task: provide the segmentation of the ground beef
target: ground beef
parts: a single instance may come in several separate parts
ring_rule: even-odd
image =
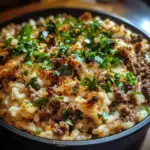
[[[51,97],[52,97],[52,95],[56,92],[50,87],[47,88],[48,96]]]
[[[146,79],[144,81],[143,79],[142,85],[143,83],[142,87],[142,91],[148,101],[150,101],[150,80]]]
[[[1,50],[0,53],[0,64],[3,65],[4,65],[9,58],[9,54],[10,55],[8,51],[6,50]]]
[[[50,116],[55,115],[53,117],[54,121],[56,117],[58,120],[58,116],[60,120],[60,115],[56,115],[59,110],[61,105],[59,101],[49,101],[45,107],[40,111],[40,116],[42,120],[49,120]]]
[[[52,47],[56,45],[56,38],[54,34],[49,34],[46,40],[47,44],[48,42],[49,47]]]
[[[63,120],[63,113],[66,108],[67,108],[67,104],[62,102],[59,104],[59,108],[57,108],[57,112],[52,116],[52,119],[56,121],[60,121]],[[55,103],[52,104],[54,108],[54,106],[53,104]]]
[[[66,63],[67,61],[66,57],[64,56],[63,56],[60,58],[55,59],[54,64],[55,67],[57,68]]]
[[[131,99],[127,96],[128,95],[124,93],[121,89],[117,88],[115,88],[114,93],[115,91],[116,101],[121,102],[126,102],[130,100]]]
[[[140,42],[137,42],[135,45],[135,52],[138,53],[141,51],[142,45]]]
[[[121,113],[122,120],[126,122],[130,121],[133,122],[135,121],[135,116],[134,109],[134,105],[130,104],[126,103],[128,104],[122,104]]]
[[[62,121],[58,123],[55,123],[53,128],[53,132],[58,136],[66,134],[70,133],[69,132],[69,126],[66,122]]]
[[[88,21],[92,19],[92,15],[90,13],[86,12],[84,14],[80,16],[80,20],[87,21]]]
[[[33,88],[32,87],[30,84],[28,87],[29,94],[29,98],[30,97],[32,101],[35,101],[39,99],[40,95],[38,91],[37,91]]]
[[[72,58],[70,58],[68,62],[68,63],[72,68],[73,66],[74,71],[78,72],[79,71],[80,71],[82,66],[81,63]]]
[[[53,113],[54,115],[54,109],[49,101],[46,106],[44,106],[46,107],[41,110],[40,111],[40,119],[43,120],[49,120],[50,117]]]
[[[143,35],[139,34],[138,35],[132,34],[131,36],[132,38],[132,42],[131,40],[132,44],[139,42],[142,42],[143,38],[144,38]]]
[[[76,106],[72,103],[70,103],[67,107],[67,112],[68,110],[69,114],[74,114],[75,110],[76,110]]]
[[[137,53],[136,56],[136,61],[132,61],[131,66],[132,66],[132,70],[139,80],[150,79],[150,68],[146,62],[145,57],[145,53],[141,51]]]
[[[121,49],[120,52],[120,54],[122,58],[125,65],[126,65],[129,70],[130,70],[131,66],[131,62],[132,62],[131,58],[128,53],[126,49]]]

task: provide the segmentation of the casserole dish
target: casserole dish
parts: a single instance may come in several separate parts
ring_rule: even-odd
[[[75,149],[80,148],[86,149],[89,148],[100,149],[98,148],[113,149],[120,149],[124,147],[125,148],[129,147],[135,141],[145,134],[149,125],[150,121],[150,117],[148,115],[148,117],[130,129],[129,129],[118,134],[113,135],[111,136],[98,139],[82,141],[67,141],[51,140],[34,136],[19,130],[5,123],[1,120],[0,121],[0,125],[17,134],[27,138],[28,139],[33,140],[37,142],[49,144],[47,145],[51,146],[55,146],[67,149],[67,147],[71,147]],[[146,39],[149,39],[148,34],[147,36],[144,32],[137,28],[132,25],[127,21],[116,16],[109,14],[101,12],[98,12],[90,10],[83,9],[63,8],[57,8],[53,9],[44,10],[36,12],[35,12],[18,17],[8,21],[0,25],[1,28],[9,23],[13,22],[16,23],[20,23],[26,21],[31,18],[36,19],[40,16],[48,16],[49,14],[54,15],[61,13],[67,13],[72,15],[73,16],[77,17],[87,11],[91,13],[94,16],[99,16],[103,19],[109,18],[115,21],[116,23],[121,24],[125,24],[126,27],[130,29],[134,32],[138,34],[142,34]]]

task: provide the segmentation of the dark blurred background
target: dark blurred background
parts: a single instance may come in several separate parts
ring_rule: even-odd
[[[28,4],[42,1],[51,1],[49,0],[0,0],[0,12],[5,11],[5,10],[17,7]],[[112,3],[122,1],[123,4],[126,0],[81,0],[82,1],[86,1],[90,2],[91,1],[91,2],[95,1],[100,2],[106,2],[106,3],[110,2]],[[150,8],[150,0],[138,0],[136,1],[141,1],[147,5],[149,5]]]
[[[8,9],[9,9],[21,6],[27,4],[37,2],[41,0],[0,0],[0,12],[2,12]]]

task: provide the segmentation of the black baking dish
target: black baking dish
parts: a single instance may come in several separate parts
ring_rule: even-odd
[[[130,129],[129,129],[118,134],[98,139],[82,141],[66,141],[52,140],[35,136],[32,135],[17,129],[11,126],[6,123],[1,119],[0,120],[0,127],[1,125],[4,129],[5,128],[11,132],[13,132],[18,140],[14,140],[19,143],[21,140],[24,145],[31,143],[37,145],[41,149],[66,149],[64,150],[70,149],[74,150],[75,149],[80,149],[78,150],[87,149],[85,150],[92,149],[102,149],[107,150],[111,149],[112,150],[123,149],[127,149],[134,143],[138,141],[142,138],[143,138],[147,131],[149,126],[150,126],[150,116],[149,116],[141,122]],[[45,17],[51,14],[51,15],[55,15],[61,13],[65,13],[70,14],[76,17],[77,17],[84,13],[85,12],[89,12],[94,16],[100,16],[102,19],[109,18],[113,20],[117,23],[120,24],[124,24],[126,27],[139,34],[142,34],[145,38],[149,40],[150,38],[149,36],[140,29],[136,27],[123,18],[104,12],[86,9],[68,8],[63,7],[65,8],[53,8],[25,14],[18,17],[10,20],[1,24],[0,23],[0,28],[1,28],[8,24],[13,22],[16,23],[20,23],[32,18],[35,19],[39,18],[41,16]]]

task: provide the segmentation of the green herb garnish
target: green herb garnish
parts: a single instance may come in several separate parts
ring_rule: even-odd
[[[40,88],[40,86],[38,82],[37,77],[33,77],[33,79],[32,77],[30,81],[27,85],[27,86],[30,85],[31,85],[31,87],[37,90],[41,89]]]
[[[32,26],[27,24],[25,25],[24,25],[21,31],[21,33],[17,38],[18,41],[16,47],[12,49],[12,55],[19,55],[25,53],[29,53],[37,50],[38,49],[36,41],[32,38],[31,37],[32,30]]]
[[[48,101],[48,99],[46,98],[41,98],[33,102],[33,104],[34,106],[39,108],[40,109],[44,108],[46,105]]]
[[[62,115],[64,120],[66,120],[68,118],[69,114],[68,110],[66,109],[64,110]]]
[[[68,125],[73,126],[73,122],[69,119],[67,119],[66,122]]]
[[[62,96],[57,96],[55,95],[50,99],[58,101],[61,101],[65,98]]]
[[[140,95],[143,93],[137,91],[134,91],[129,93],[131,95],[137,95],[135,94]]]
[[[78,93],[78,89],[75,87],[73,87],[72,90],[73,92]]]
[[[41,68],[43,69],[50,70],[52,68],[51,63],[49,60],[45,60],[42,65]]]
[[[97,90],[98,88],[98,82],[95,75],[91,78],[91,79],[87,77],[83,80],[81,81],[81,85],[86,86],[87,86],[87,88],[91,91]]]
[[[26,76],[28,75],[28,71],[27,69],[24,73],[25,77]]]
[[[8,48],[11,46],[12,38],[8,38],[6,41],[5,47]]]
[[[72,75],[72,70],[70,66],[66,64],[63,65],[61,65],[58,69],[57,67],[57,72],[59,72],[61,76],[62,75]]]
[[[41,132],[40,128],[37,126],[36,129],[35,133],[36,131],[36,135],[39,135]]]
[[[132,72],[128,72],[126,75],[126,80],[128,84],[133,85],[134,85],[136,81],[136,77],[134,76]]]
[[[101,84],[102,89],[104,89],[107,93],[112,91],[111,88],[113,83],[112,80],[108,79],[107,80],[106,78],[105,83]]]
[[[104,112],[101,112],[97,114],[99,119],[100,118],[102,117],[104,121],[108,120],[108,114]]]

